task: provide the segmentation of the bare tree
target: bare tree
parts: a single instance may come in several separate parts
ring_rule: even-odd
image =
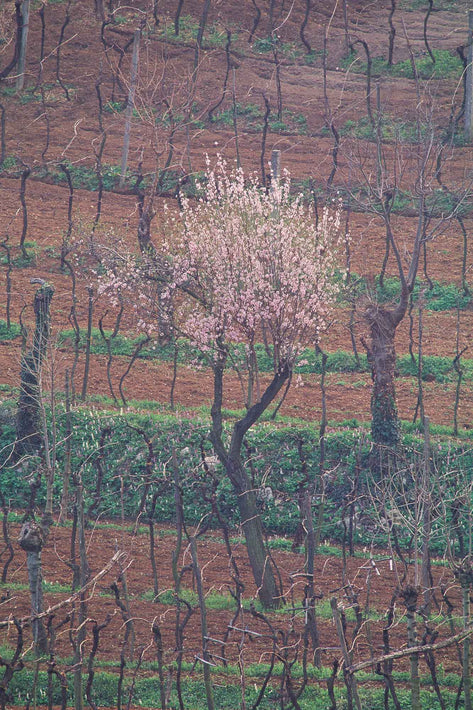
[[[395,303],[382,305],[373,297],[367,296],[362,303],[362,314],[369,331],[369,342],[363,339],[372,373],[373,385],[371,401],[372,435],[375,442],[388,447],[394,447],[398,444],[400,435],[395,392],[395,336],[398,327],[407,313],[410,295],[413,291],[417,276],[421,254],[428,243],[444,230],[447,223],[455,214],[468,191],[468,186],[464,187],[462,196],[447,214],[436,209],[433,184],[436,176],[436,159],[440,148],[432,120],[432,100],[428,94],[421,96],[419,85],[416,81],[417,111],[415,122],[415,144],[405,144],[399,135],[393,143],[384,142],[381,130],[377,130],[375,141],[366,149],[371,151],[370,158],[362,162],[353,154],[351,167],[361,180],[363,196],[352,190],[351,197],[365,210],[378,216],[384,228],[386,243],[386,253],[382,273],[389,259],[394,261],[394,267],[400,281],[400,293]],[[395,213],[396,203],[401,191],[413,193],[412,201],[416,216],[416,226],[409,243],[402,242],[396,226]],[[380,121],[380,105],[378,105],[377,126]]]

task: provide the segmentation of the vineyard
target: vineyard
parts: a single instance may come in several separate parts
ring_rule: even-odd
[[[473,394],[471,232],[473,224],[471,53],[473,14],[461,0],[294,0],[131,0],[18,0],[0,4],[0,509],[0,708],[232,709],[471,710],[471,595],[473,591]]]

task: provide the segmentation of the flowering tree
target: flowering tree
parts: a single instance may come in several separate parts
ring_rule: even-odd
[[[211,438],[215,451],[229,478],[236,494],[250,561],[261,601],[267,607],[279,605],[279,596],[270,560],[265,549],[261,520],[256,506],[256,497],[242,460],[241,451],[245,435],[289,381],[302,344],[316,342],[319,334],[326,326],[337,288],[334,282],[335,260],[339,237],[340,209],[327,209],[316,226],[301,196],[291,197],[289,176],[273,185],[269,193],[254,178],[246,179],[241,169],[230,173],[222,160],[214,171],[208,169],[204,182],[198,186],[201,196],[197,201],[181,197],[179,214],[169,209],[165,220],[166,238],[160,250],[154,247],[142,250],[141,260],[129,255],[114,257],[100,288],[130,301],[133,291],[140,290],[134,301],[138,326],[145,327],[173,318],[172,329],[186,337],[206,355],[214,374]],[[232,363],[232,346],[235,342],[243,344],[246,350],[246,369],[240,373],[245,393],[246,414],[235,423],[229,440],[224,436],[222,416],[224,393],[224,372]],[[269,381],[263,381],[258,370],[256,343],[263,338],[273,360],[273,374]]]
[[[167,221],[169,238],[165,246],[168,256],[164,299],[171,301],[178,291],[182,296],[176,327],[208,356],[214,375],[211,441],[235,491],[250,561],[261,601],[267,607],[278,606],[279,598],[270,560],[266,553],[255,494],[241,458],[241,450],[246,433],[274,400],[291,375],[302,343],[314,342],[326,326],[337,289],[334,279],[336,249],[339,239],[340,210],[326,210],[317,227],[300,197],[290,196],[290,182],[287,176],[268,192],[253,179],[246,180],[241,169],[230,173],[222,160],[214,171],[208,170],[200,199],[196,202],[183,198],[179,218],[170,216]],[[230,344],[236,341],[246,345],[248,368],[246,414],[234,423],[231,438],[227,442],[223,434],[222,407],[224,392],[224,372],[230,361]],[[269,382],[263,384],[259,377],[255,346],[263,336],[273,359],[273,375]]]

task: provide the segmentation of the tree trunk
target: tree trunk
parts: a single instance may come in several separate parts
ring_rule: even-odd
[[[364,315],[370,329],[371,342],[369,346],[364,343],[367,350],[368,359],[372,372],[373,388],[371,400],[371,409],[372,421],[371,428],[373,440],[378,444],[392,448],[398,444],[400,435],[399,424],[394,385],[396,358],[394,340],[396,329],[399,322],[394,313],[384,309],[375,304],[370,304],[366,309]]]
[[[34,300],[34,310],[36,318],[36,323],[32,348],[21,358],[21,371],[20,396],[18,404],[16,427],[16,433],[17,439],[15,447],[17,455],[32,454],[37,454],[41,451],[43,444],[40,404],[40,374],[42,363],[46,354],[50,328],[50,305],[54,290],[50,284],[44,282],[37,291]]]
[[[35,523],[30,521],[25,523],[22,527],[19,538],[19,543],[22,548],[27,553],[27,567],[31,599],[32,627],[35,650],[37,654],[45,652],[47,648],[47,641],[46,632],[41,619],[36,618],[43,610],[42,570],[41,561],[41,554],[44,543],[44,537],[40,527]]]
[[[412,648],[417,646],[417,640],[416,621],[415,617],[417,610],[418,591],[415,587],[408,585],[401,594],[406,607],[407,633],[407,645]],[[419,667],[419,656],[417,652],[410,654],[410,677],[411,699],[411,710],[421,710]]]
[[[30,0],[23,0],[21,8],[23,17],[23,23],[21,36],[20,49],[17,68],[16,91],[22,91],[24,84],[24,80],[26,56],[27,42],[29,23]]]
[[[463,628],[467,629],[471,623],[470,596],[471,588],[473,581],[473,570],[470,558],[467,556],[455,571],[455,576],[461,586],[462,594]],[[462,673],[464,700],[464,706],[465,710],[471,710],[472,706],[471,680],[470,661],[471,651],[470,647],[471,643],[469,635],[463,640],[462,657]]]
[[[194,577],[196,582],[201,620],[202,659],[204,682],[208,710],[214,710],[215,706],[214,702],[210,668],[211,663],[210,656],[207,649],[208,643],[208,637],[207,620],[205,598],[203,587],[201,570],[199,564],[198,559],[196,539],[195,535],[189,538],[190,547]]]
[[[242,528],[244,532],[248,556],[257,588],[259,598],[264,608],[275,608],[281,605],[280,595],[273,572],[272,565],[265,546],[261,518],[256,503],[256,497],[254,491],[249,489],[249,484],[248,489],[238,494],[238,504]]]
[[[87,601],[87,592],[81,591],[78,602],[78,613],[77,626],[73,643],[74,652],[73,661],[73,665],[74,669],[73,674],[74,706],[75,710],[83,710],[84,705],[83,700],[83,661],[84,645],[86,637]],[[78,530],[79,550],[79,585],[82,589],[86,584],[89,578],[89,567],[87,559],[87,551],[85,535],[84,501],[83,496],[83,486],[80,471],[76,476],[76,501],[75,501]]]
[[[424,459],[423,463],[421,501],[423,505],[422,518],[422,550],[421,577],[423,600],[423,613],[428,618],[430,617],[432,598],[432,582],[430,550],[432,533],[432,503],[431,462],[431,452],[429,422],[429,417],[424,417]]]
[[[225,469],[237,497],[241,523],[245,536],[249,560],[257,587],[260,600],[265,608],[278,608],[281,604],[281,593],[277,586],[273,571],[273,567],[264,542],[262,523],[256,503],[256,495],[245,471],[241,457],[241,450],[246,433],[260,417],[277,395],[291,374],[289,369],[286,365],[277,372],[259,400],[249,408],[245,416],[234,424],[230,446],[227,449],[222,440],[223,426],[222,422],[223,376],[227,355],[224,344],[218,343],[221,348],[219,360],[214,366],[214,399],[212,407],[212,428],[211,439],[218,457]]]

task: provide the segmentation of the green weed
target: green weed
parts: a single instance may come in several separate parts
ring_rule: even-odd
[[[192,17],[188,15],[180,16],[179,25],[179,35],[174,34],[174,24],[168,23],[162,28],[161,35],[168,41],[174,43],[193,43],[197,38],[199,27],[199,23]],[[225,29],[214,23],[206,26],[204,33],[203,42],[204,48],[223,47],[226,40],[226,33]],[[234,34],[236,39],[237,34],[236,31]]]
[[[123,111],[126,107],[126,103],[122,101],[108,101],[104,106],[104,111],[108,113],[119,113]]]
[[[275,120],[269,122],[269,124],[271,131],[276,132],[287,132],[288,128],[287,124],[283,121]]]
[[[305,64],[309,66],[313,66],[316,64],[317,60],[322,58],[323,56],[323,51],[311,51],[313,52],[305,53],[303,59]]]
[[[272,118],[269,122],[269,127],[272,132],[293,132],[303,135],[307,135],[307,119],[305,115],[301,113],[293,113],[292,111],[283,109],[283,120]],[[236,103],[235,110],[236,117],[241,125],[247,130],[258,132],[263,129],[262,121],[264,113],[261,107],[251,103],[247,104]],[[214,114],[212,118],[212,123],[229,127],[233,127],[234,117],[234,111],[233,107],[228,107]]]
[[[25,668],[13,676],[9,688],[12,704],[29,705],[33,702],[32,693],[36,687],[34,705],[61,705],[61,687],[55,675],[49,677],[47,671]],[[126,678],[122,686],[123,697],[132,699],[134,705],[149,708],[161,708],[158,684],[155,676],[133,678],[133,691],[131,678]],[[98,707],[116,707],[118,674],[98,670],[95,674],[91,691],[94,702]],[[358,692],[362,706],[371,710],[383,710],[385,706],[384,698],[385,692],[383,687],[374,687],[374,682],[380,680],[375,674],[359,672],[356,678],[360,680]],[[240,682],[215,683],[213,689],[215,710],[224,710],[240,707],[242,702],[242,691]],[[200,710],[207,706],[203,680],[185,677],[181,680],[181,699],[186,710]],[[298,698],[298,706],[303,710],[323,710],[327,708],[328,698],[325,683],[310,683]],[[280,693],[276,686],[268,685],[261,708],[268,710],[280,707]],[[437,710],[441,707],[437,698],[430,687],[421,691],[422,707]],[[268,664],[248,664],[244,672],[248,677],[263,678],[269,669]],[[319,669],[309,666],[307,672],[310,678],[320,682],[330,678],[331,668]],[[245,706],[252,706],[255,702],[259,691],[258,684],[248,683],[245,692]],[[333,689],[338,708],[347,707],[346,691],[343,685],[337,683]],[[446,687],[442,693],[443,708],[453,710],[457,693]],[[407,708],[411,706],[409,689],[402,687],[395,687],[400,707]],[[179,701],[173,684],[169,705],[170,709],[179,707]],[[291,676],[296,680],[302,677],[299,664],[291,664]],[[280,663],[275,665],[275,677],[281,677],[284,666]],[[235,675],[220,667],[215,667],[215,673],[224,672],[228,679]],[[72,704],[72,678],[67,690],[68,702]],[[453,687],[458,686],[458,676],[452,675]],[[191,665],[185,662],[183,671],[190,673]],[[428,685],[428,676],[422,676],[422,686]],[[49,680],[52,693],[49,699],[47,690]],[[407,682],[408,678],[405,673],[400,682]],[[397,678],[398,673],[394,672],[393,677]]]
[[[292,42],[281,42],[278,37],[272,36],[266,36],[268,37],[257,38],[253,43],[252,48],[255,53],[260,54],[267,54],[275,50],[286,59],[290,60],[294,60],[301,56],[302,50],[300,46]]]
[[[235,610],[235,600],[228,594],[222,594],[212,591],[205,595],[205,604],[207,609],[216,610]],[[162,592],[158,595],[157,601],[162,604],[171,606],[175,606],[177,602],[177,598],[174,590],[169,589]],[[187,589],[181,589],[178,596],[193,606],[198,606],[198,596],[195,591]],[[144,600],[150,601],[155,599],[153,590],[149,590],[142,595]]]
[[[433,63],[429,55],[424,53],[415,56],[415,64],[417,73],[420,79],[428,79],[459,78],[463,71],[463,66],[459,57],[446,50],[436,50],[432,50],[436,61]],[[372,61],[372,76],[387,76],[400,77],[412,79],[414,76],[410,58],[389,66],[385,57],[375,57]],[[367,73],[367,63],[356,53],[352,52],[342,60],[341,65],[344,69],[358,73]]]
[[[384,142],[391,142],[411,144],[417,143],[428,133],[429,127],[423,123],[420,127],[420,135],[417,126],[414,122],[404,121],[384,113],[378,126],[373,126],[368,117],[363,117],[358,120],[347,120],[340,130],[341,135],[346,135],[365,140],[373,141],[377,140],[379,130],[380,139]]]
[[[126,16],[115,13],[113,15],[113,24],[121,25],[125,25],[130,20]]]
[[[63,585],[57,582],[53,582],[43,581],[43,591],[46,593],[71,593],[71,585]],[[21,591],[25,591],[29,590],[29,583],[8,582],[4,584],[0,583],[0,591],[4,590]]]
[[[325,368],[327,373],[366,373],[371,371],[365,353],[359,353],[357,359],[352,352],[338,350],[328,354]],[[432,375],[437,381],[447,381],[455,378],[451,357],[423,356],[423,378],[430,379]],[[453,284],[446,289],[440,284],[433,291],[425,307],[434,310],[441,310],[458,302],[459,292]],[[294,369],[297,374],[322,374],[322,359],[313,348],[307,348],[302,351]],[[138,357],[143,359],[154,359],[170,362],[174,357],[174,346],[153,344],[142,349]],[[120,334],[111,342],[112,355],[130,357],[141,338],[134,339]],[[187,365],[198,364],[205,365],[198,352],[185,340],[180,340],[178,346],[178,364]],[[259,372],[271,372],[273,365],[271,353],[268,354],[263,344],[257,343],[255,349]],[[399,285],[396,279],[386,279],[383,289],[380,289],[379,303],[388,302],[397,298]],[[416,376],[417,368],[409,355],[398,356],[397,366],[401,375]],[[107,354],[107,346],[97,329],[92,329],[91,353],[96,354]],[[246,355],[244,349],[235,344],[232,348],[232,360],[241,370],[245,370]],[[75,335],[73,329],[58,333],[58,345],[70,347]],[[473,360],[463,358],[462,361],[464,380],[473,379]],[[140,407],[153,410],[164,406],[154,401],[144,401],[139,403]],[[108,406],[112,403],[106,395],[98,394],[89,399]],[[244,410],[224,410],[224,416],[230,419],[241,416]],[[80,331],[79,350],[85,349],[85,330]],[[198,410],[206,418],[209,414],[209,407],[203,404]],[[10,338],[19,336],[19,325],[12,326]],[[362,378],[351,384],[358,387],[366,386],[367,382]],[[0,338],[4,332],[7,339],[6,327],[0,320]],[[469,303],[469,297],[461,296],[464,307]],[[351,420],[350,426],[358,426],[359,422]],[[267,412],[264,421],[271,417],[271,413]],[[346,384],[345,380],[340,379],[339,384]]]
[[[14,156],[9,155],[7,156],[6,156],[3,162],[0,166],[1,170],[13,170],[18,167],[19,163],[18,164],[18,159]]]
[[[10,327],[7,326],[7,321],[0,319],[0,341],[13,340],[21,335],[21,328],[19,324],[12,322],[10,323]]]
[[[425,309],[438,312],[447,310],[458,309],[463,310],[469,307],[471,300],[471,295],[464,294],[463,290],[454,284],[444,283],[437,281],[432,281],[432,288],[426,288],[425,285],[418,281],[415,286],[413,292],[413,301],[416,306],[419,302],[419,298],[423,299]],[[386,303],[398,299],[400,295],[400,284],[399,279],[391,277],[384,279],[382,288],[377,282],[376,291],[376,298],[381,303]]]
[[[399,9],[410,11],[427,10],[428,4],[427,0],[401,0],[399,4]],[[435,10],[450,10],[458,8],[458,0],[435,0]]]

